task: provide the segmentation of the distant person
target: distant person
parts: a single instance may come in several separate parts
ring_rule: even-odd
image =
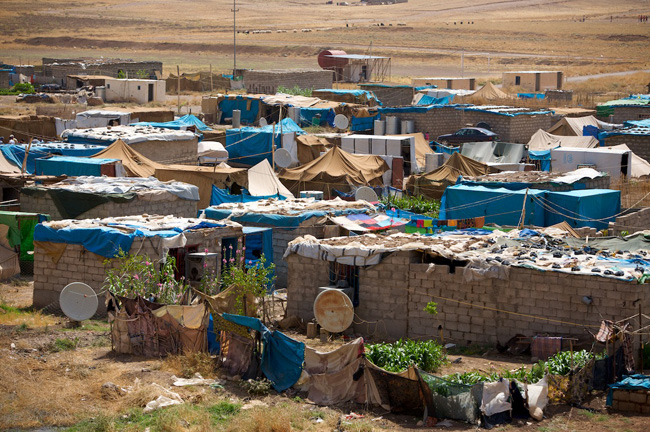
[[[0,145],[4,144],[4,139],[1,135],[0,138]]]
[[[9,139],[8,144],[17,144],[17,140],[15,139],[14,135],[10,135]]]

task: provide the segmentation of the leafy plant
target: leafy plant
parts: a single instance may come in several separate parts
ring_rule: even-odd
[[[224,257],[222,261],[224,268],[221,285],[223,289],[234,285],[239,288],[238,295],[235,302],[235,307],[238,314],[245,314],[245,298],[247,294],[251,294],[256,298],[262,298],[266,295],[267,287],[273,284],[274,280],[274,273],[275,265],[272,263],[267,266],[265,257],[263,253],[257,262],[245,261],[245,248],[233,251],[232,245],[229,246],[230,258]]]
[[[313,89],[310,88],[306,89],[301,88],[297,85],[291,88],[283,86],[278,86],[277,91],[279,93],[284,93],[286,94],[302,96],[311,97]]]
[[[78,338],[71,339],[65,338],[57,338],[54,343],[52,350],[57,352],[64,351],[73,350],[77,347],[79,342]]]
[[[437,315],[438,312],[437,307],[438,304],[436,302],[430,301],[430,303],[429,301],[424,309],[424,311],[432,315]]]
[[[242,381],[241,386],[246,390],[249,395],[254,396],[262,396],[267,395],[271,392],[272,385],[271,381],[265,378],[257,380],[250,379],[246,381]]]
[[[440,200],[433,200],[420,196],[404,196],[400,197],[392,196],[387,197],[382,197],[381,202],[388,208],[399,209],[432,217],[438,217],[440,206]]]
[[[117,76],[118,79],[125,79],[127,78],[126,74],[123,70],[119,70]]]
[[[429,372],[433,372],[446,362],[446,356],[441,345],[434,341],[417,341],[400,339],[399,341],[392,343],[380,343],[367,345],[366,356],[372,363],[391,372],[399,372],[414,364],[419,368]]]
[[[106,276],[103,287],[114,294],[130,298],[138,296],[148,297],[153,296],[158,302],[166,304],[176,304],[180,299],[185,289],[184,279],[177,281],[173,275],[176,268],[175,258],[167,256],[157,261],[151,259],[147,256],[135,255],[129,255],[120,250],[117,260],[119,265],[115,268],[111,267],[112,260],[105,260]]]
[[[141,69],[136,72],[136,78],[141,79],[148,79],[149,77],[149,73],[145,70]]]
[[[13,92],[21,93],[26,94],[31,94],[35,93],[35,89],[33,85],[30,83],[16,83],[12,89]]]

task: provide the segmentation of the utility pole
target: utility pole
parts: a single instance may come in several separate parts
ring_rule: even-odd
[[[235,78],[236,74],[237,65],[236,64],[236,14],[239,10],[236,7],[236,0],[233,0],[233,10],[232,8],[233,16],[233,51],[234,55],[233,72],[233,79]]]
[[[461,78],[464,78],[464,49],[463,47],[461,54]]]

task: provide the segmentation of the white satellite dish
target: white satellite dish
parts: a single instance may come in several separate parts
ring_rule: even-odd
[[[349,125],[349,121],[347,117],[345,115],[341,114],[337,114],[334,119],[334,124],[337,129],[343,129],[341,130],[347,129]]]
[[[87,284],[80,282],[73,282],[64,287],[60,294],[59,301],[61,309],[67,317],[74,321],[83,321],[92,318],[96,313],[98,306],[98,299],[94,290]]]
[[[292,166],[293,160],[289,151],[283,148],[275,150],[275,163],[278,167],[283,168],[288,168]]]
[[[268,124],[267,120],[263,117],[262,116],[259,120],[259,126],[262,127],[267,126]]]
[[[345,293],[337,289],[333,288],[322,291],[317,297],[314,303],[313,309],[315,318],[322,328],[332,333],[339,333],[345,331],[352,324],[354,316],[354,308],[351,300]]]
[[[363,187],[358,188],[355,193],[355,200],[363,200],[369,202],[376,202],[378,201],[378,197],[374,190],[368,187],[365,186],[361,186]]]

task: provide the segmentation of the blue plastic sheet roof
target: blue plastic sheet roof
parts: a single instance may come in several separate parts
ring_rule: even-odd
[[[134,230],[127,232],[113,227],[109,224],[105,226],[83,227],[77,227],[71,226],[59,229],[54,229],[43,224],[37,224],[34,233],[34,241],[38,241],[81,245],[86,249],[98,255],[108,258],[118,257],[120,251],[129,252],[135,238],[145,238],[160,237],[165,238],[174,237],[184,232],[181,228],[176,228],[169,230],[150,230],[143,224],[130,223],[128,227]],[[195,225],[188,227],[185,231],[207,228],[223,227],[227,225],[209,221],[203,221]]]
[[[102,159],[82,157],[60,156],[56,156],[49,158],[40,158],[35,160],[35,169],[34,174],[39,175],[53,175],[57,176],[61,175],[74,176],[101,176],[101,166],[108,163],[120,161],[117,159]]]
[[[541,109],[536,111],[530,111],[524,108],[520,108],[500,106],[467,106],[462,108],[456,108],[459,109],[469,111],[474,111],[494,114],[512,117],[523,115],[537,115],[552,114],[553,111]]]
[[[103,150],[106,146],[84,145],[77,144],[61,145],[57,145],[32,146],[28,155],[26,167],[26,173],[30,174],[34,174],[35,168],[35,159],[53,155],[84,157],[92,156]],[[6,159],[17,167],[22,168],[26,150],[26,145],[20,145],[7,144],[0,146],[0,150]]]
[[[209,131],[213,130],[195,116],[191,114],[188,114],[172,121],[166,122],[140,122],[130,124],[136,126],[151,126],[170,129],[179,130],[190,126],[194,126],[197,130],[204,131]]]
[[[314,217],[339,216],[349,214],[360,214],[367,212],[363,209],[348,209],[342,210],[320,211],[296,212],[289,215],[268,214],[260,213],[248,213],[237,216],[232,216],[232,209],[212,207],[208,207],[204,211],[207,218],[219,220],[230,217],[230,220],[241,223],[254,223],[277,227],[290,228],[298,227],[303,222]]]

